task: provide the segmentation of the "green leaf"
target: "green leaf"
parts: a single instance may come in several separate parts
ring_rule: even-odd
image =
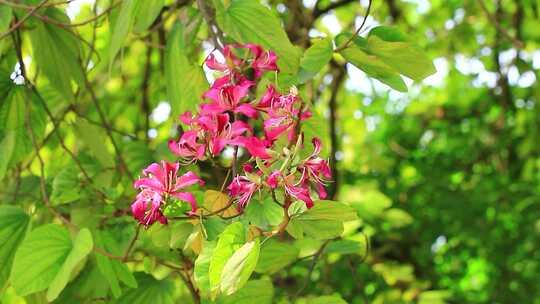
[[[50,284],[46,296],[48,301],[52,301],[57,298],[61,291],[62,291],[69,281],[73,271],[79,263],[81,263],[91,251],[93,247],[93,243],[92,236],[89,230],[83,227],[78,233],[74,241],[73,246],[67,257],[63,263],[59,271]]]
[[[335,201],[325,200],[319,200],[314,202],[314,206],[310,209],[309,209],[300,216],[303,221],[316,220],[329,220],[350,221],[358,219],[355,209],[347,205]]]
[[[165,51],[165,79],[167,87],[167,94],[174,114],[180,114],[189,110],[195,110],[200,101],[200,98],[209,86],[201,66],[190,62],[187,56],[187,51],[192,41],[187,39],[190,35],[190,31],[194,31],[194,27],[199,25],[201,20],[197,18],[186,26],[179,22],[176,23],[169,34]]]
[[[140,272],[135,274],[136,281],[139,283],[139,287],[135,289],[131,289],[124,293],[121,298],[114,303],[125,304],[145,304],[149,303],[156,304],[174,304],[173,296],[175,287],[173,282],[167,279],[159,280],[155,279],[153,276]]]
[[[367,43],[365,38],[360,37],[355,37],[352,43],[346,48],[340,51],[340,53],[346,60],[366,73],[367,75],[376,79],[396,90],[403,92],[407,92],[407,86],[397,71],[396,71],[375,55],[369,54],[364,47]],[[351,37],[352,33],[342,33],[336,37],[336,45],[341,45],[347,41]]]
[[[300,62],[299,81],[303,83],[313,77],[329,62],[332,57],[333,51],[332,39],[328,38],[324,38],[317,41],[309,48],[305,52]]]
[[[109,284],[111,290],[114,297],[118,298],[122,293],[120,282],[124,282],[128,286],[135,289],[138,285],[135,279],[126,264],[120,262],[120,261],[109,258],[100,254],[96,254],[96,260],[99,271],[103,274]],[[98,247],[112,254],[118,255],[122,255],[121,249],[118,245],[116,240],[113,239],[109,232],[105,231],[98,231],[94,236],[96,244]]]
[[[244,287],[239,290],[235,293],[231,295],[219,298],[217,302],[220,304],[250,304],[254,303],[255,298],[257,304],[271,304],[273,299],[274,289],[271,281],[267,279],[262,279],[260,280],[256,280],[248,281]]]
[[[140,3],[135,20],[133,31],[137,33],[141,33],[150,27],[161,11],[165,3],[165,0],[145,0]]]
[[[39,227],[29,233],[28,237],[24,240],[16,252],[10,277],[11,284],[19,296],[23,296],[44,290],[49,287],[47,294],[47,298],[51,301],[58,295],[68,281],[75,268],[87,255],[91,250],[93,245],[90,233],[87,229],[82,229],[77,236],[74,243],[71,240],[68,231],[64,228],[55,224],[51,224]]]
[[[288,243],[281,242],[273,239],[269,239],[269,240],[265,242],[261,249],[259,260],[255,269],[256,272],[263,273],[272,274],[278,271],[284,267],[288,265],[298,258],[299,250],[297,247]]]
[[[9,27],[11,21],[12,15],[12,10],[10,6],[6,5],[2,5],[1,7],[0,5],[0,33],[3,33],[7,31]]]
[[[202,251],[199,255],[195,261],[194,266],[194,278],[197,285],[200,290],[204,292],[210,292],[209,272],[209,268],[211,260],[214,250],[216,246],[216,242],[204,242],[203,244]]]
[[[325,253],[353,254],[364,255],[366,254],[367,245],[365,240],[361,241],[349,239],[339,240],[333,241],[328,244],[325,249]]]
[[[113,167],[115,164],[115,160],[113,156],[107,149],[106,143],[108,142],[105,131],[101,128],[86,121],[87,120],[79,119],[73,125],[76,136],[84,142],[85,146],[100,163],[105,167]]]
[[[254,270],[257,264],[260,250],[260,242],[258,238],[253,241],[248,242],[245,244],[232,255],[225,265],[222,272],[221,277],[220,290],[226,295],[231,295],[246,284]]]
[[[117,54],[122,47],[135,22],[135,18],[137,14],[137,11],[141,2],[140,0],[127,0],[122,2],[122,3],[118,17],[112,31],[111,39],[109,47],[109,69]]]
[[[18,207],[10,206],[0,206],[0,265],[3,265],[0,268],[0,290],[2,290],[8,278],[16,251],[17,248],[24,238],[30,226],[30,216]]]
[[[368,51],[380,58],[387,64],[400,73],[416,81],[419,81],[436,72],[435,66],[429,58],[418,46],[407,40],[406,36],[400,32],[396,27],[380,26],[371,30],[368,36]]]
[[[409,225],[413,222],[413,218],[410,214],[403,210],[395,208],[391,208],[385,211],[384,217],[385,219],[392,227],[399,228]]]
[[[362,191],[354,192],[353,191],[354,195],[348,199],[351,204],[358,212],[361,218],[369,220],[374,220],[374,219],[383,215],[384,211],[392,205],[391,199],[381,192],[376,189],[366,189]]]
[[[43,71],[49,82],[54,88],[60,92],[65,99],[72,101],[74,97],[72,89],[72,81],[81,84],[84,82],[83,70],[81,66],[80,59],[81,48],[80,42],[73,33],[70,33],[70,29],[61,28],[49,22],[43,22],[39,20],[35,24],[35,29],[29,32],[32,45],[32,54],[38,68]],[[66,23],[70,23],[69,19],[61,10],[54,8],[47,8],[44,15],[58,22]]]
[[[315,239],[322,240],[335,238],[341,236],[344,230],[343,226],[343,222],[336,220],[319,220],[303,221],[296,219],[291,221],[287,227],[287,232],[292,236],[297,239],[302,239],[304,236],[304,234]]]
[[[279,206],[273,201],[271,197],[267,197],[263,200],[259,200],[253,199],[247,206],[244,212],[244,216],[245,220],[254,225],[262,229],[267,229],[271,226],[275,226],[279,224],[282,220],[283,216],[283,208]]]
[[[221,280],[223,269],[228,260],[234,253],[237,250],[245,243],[245,229],[242,223],[236,222],[229,225],[218,238],[217,244],[213,252],[209,268],[209,278],[210,288],[213,292],[218,290]]]
[[[396,28],[384,26],[380,26],[371,30],[367,39],[361,37],[355,36],[351,44],[340,52],[347,60],[365,72],[370,76],[377,79],[395,89],[399,91],[406,92],[407,88],[400,74],[408,77],[416,81],[419,81],[436,72],[436,70],[432,62],[419,47],[407,39],[405,35]],[[341,46],[351,37],[352,33],[342,33],[336,37],[336,45]]]
[[[8,169],[26,156],[30,152],[34,149],[30,134],[26,123],[28,114],[34,137],[39,141],[43,136],[45,129],[45,113],[36,95],[27,88],[23,86],[16,86],[11,84],[6,87],[8,91],[5,98],[0,104],[0,136],[2,145],[0,148],[0,178],[3,177]]]
[[[249,0],[231,0],[229,5],[225,5],[220,1],[216,1],[216,19],[219,26],[224,32],[241,44],[252,43],[259,44],[267,49],[275,51],[279,58],[278,65],[282,72],[288,74],[295,74],[299,66],[300,53],[298,49],[293,46],[281,25],[280,19],[270,10],[257,1]]]
[[[79,175],[79,170],[72,166],[68,166],[60,171],[55,177],[53,183],[53,190],[50,198],[52,205],[57,205],[69,203],[78,200],[81,196],[81,191],[82,191],[78,175]]]
[[[343,232],[343,222],[357,219],[356,210],[349,206],[338,202],[321,200],[314,202],[314,207],[298,215],[293,216],[287,227],[287,231],[295,238],[302,238],[304,234],[305,234],[316,239],[328,239],[340,236]]]
[[[337,295],[333,295],[329,296],[323,296],[315,298],[310,298],[308,302],[311,304],[346,304],[348,303],[344,300],[343,300],[341,296]]]
[[[431,290],[427,291],[421,292],[418,298],[418,304],[446,304],[451,299],[452,295],[451,291],[447,290]]]

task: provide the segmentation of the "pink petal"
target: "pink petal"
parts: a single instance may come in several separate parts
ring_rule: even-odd
[[[235,110],[233,111],[236,113],[241,113],[251,118],[257,118],[258,114],[257,110],[250,104],[242,104],[238,106],[237,106]]]
[[[148,188],[154,191],[159,191],[157,192],[165,191],[163,184],[161,182],[154,178],[140,178],[134,182],[134,188]]]
[[[191,209],[190,214],[195,214],[196,210],[197,210],[197,206],[195,198],[192,193],[186,192],[177,192],[172,194],[172,196],[173,196],[180,200],[187,202],[191,204]]]
[[[270,174],[271,175],[267,178],[267,182],[272,189],[273,189],[277,188],[278,184],[278,179],[281,175],[281,172],[279,171],[275,171]]]
[[[189,171],[177,179],[174,189],[175,191],[181,188],[184,188],[192,185],[198,183],[202,186],[204,183],[196,174],[191,171]]]

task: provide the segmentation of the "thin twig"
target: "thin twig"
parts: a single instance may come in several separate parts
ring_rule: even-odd
[[[97,20],[107,14],[113,9],[119,5],[122,1],[120,1],[113,4],[112,4],[106,9],[102,12],[86,20],[74,23],[66,23],[55,20],[44,15],[38,14],[34,14],[36,18],[48,23],[64,28],[77,27],[82,26]]]
[[[355,33],[343,44],[335,49],[335,52],[338,52],[348,47],[348,46],[355,38],[358,35],[365,24],[369,15],[371,8],[372,4],[372,0],[369,0],[368,6],[362,22],[360,26],[356,29]]]
[[[333,2],[327,5],[325,8],[319,9],[318,4],[319,6],[319,0],[317,3],[314,8],[313,13],[313,19],[315,19],[328,12],[335,9],[353,2],[356,0],[341,0],[339,1]]]
[[[319,259],[322,255],[324,251],[324,250],[331,240],[326,240],[321,246],[316,253],[315,253],[307,275],[306,276],[302,286],[298,289],[297,293],[295,294],[293,298],[298,298],[296,297],[300,296],[307,286],[311,278],[311,276],[317,263]]]
[[[127,261],[129,255],[131,250],[133,247],[139,236],[140,231],[141,227],[141,225],[138,225],[136,231],[136,232],[134,236],[130,242],[129,245],[126,250],[123,257],[123,261]]]
[[[37,10],[47,3],[48,0],[42,0],[38,5],[34,7],[29,11],[27,15],[24,16],[19,20],[10,28],[5,32],[1,34],[0,35],[0,40],[2,39],[16,30],[30,17],[35,14]]]
[[[36,6],[33,5],[28,5],[20,3],[17,3],[9,1],[4,0],[0,0],[0,4],[4,4],[10,6],[14,8],[31,9],[32,9]],[[68,1],[49,2],[41,6],[44,7],[50,7],[60,5],[68,4],[77,0],[66,0]]]
[[[150,106],[148,93],[152,67],[151,66],[151,62],[152,48],[147,47],[146,56],[146,60],[145,64],[143,77],[141,85],[142,98],[141,103],[141,107],[144,114],[144,127],[146,143],[150,141],[149,133],[150,125]],[[151,40],[150,38],[145,40]]]
[[[208,26],[208,31],[210,36],[213,41],[215,48],[220,50],[223,54],[223,48],[220,42],[219,38],[223,38],[223,34],[220,30],[215,23],[213,13],[209,9],[206,4],[204,0],[197,0],[197,5],[201,14],[205,20]],[[215,27],[216,32],[213,31]]]
[[[103,111],[100,105],[96,95],[87,77],[86,73],[83,73],[83,75],[85,86],[89,92],[93,103],[104,126],[107,134],[112,144],[122,169],[128,176],[134,182],[134,178],[129,169],[126,163],[116,142],[112,133],[112,128],[107,120]]]

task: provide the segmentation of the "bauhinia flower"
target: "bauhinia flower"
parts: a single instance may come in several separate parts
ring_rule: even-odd
[[[230,141],[231,145],[236,145],[244,147],[249,152],[251,156],[260,158],[261,159],[270,159],[271,157],[267,150],[270,145],[270,142],[266,140],[262,140],[254,136],[244,137],[246,136],[239,136],[235,139]]]
[[[279,95],[273,86],[269,86],[265,94],[261,99],[257,106],[261,110],[266,111],[269,117],[264,120],[264,125],[265,135],[268,140],[273,141],[277,139],[282,134],[288,131],[288,137],[289,141],[292,140],[295,134],[295,126],[301,121],[311,117],[311,112],[307,111],[303,111],[301,102],[297,94],[296,89],[292,89],[290,93],[286,95]]]
[[[188,202],[191,206],[190,214],[194,214],[197,209],[196,201],[192,193],[179,191],[182,189],[198,183],[203,186],[204,183],[197,175],[190,171],[178,177],[179,163],[170,163],[166,161],[161,161],[161,165],[154,163],[143,170],[144,177],[140,178],[134,183],[134,187],[141,190],[131,207],[133,215],[139,222],[147,227],[157,221],[164,223],[168,222],[163,215],[161,208],[169,198],[173,197],[184,202]]]
[[[251,44],[244,45],[226,45],[223,50],[224,62],[219,62],[216,58],[214,54],[209,54],[204,63],[211,69],[229,73],[234,73],[235,70],[241,70],[249,67],[254,70],[254,77],[259,78],[264,71],[277,71],[279,70],[276,63],[278,58],[274,52],[269,50],[264,50],[259,45]],[[238,58],[234,53],[235,50],[243,49],[247,49],[250,53],[242,59]]]
[[[302,181],[297,181],[294,173],[285,176],[279,171],[273,171],[268,177],[266,181],[271,189],[275,189],[282,184],[286,194],[295,199],[303,201],[308,209],[313,207],[313,201],[310,196],[309,184]]]
[[[248,204],[251,199],[253,195],[260,187],[260,185],[251,180],[245,176],[236,176],[228,187],[229,192],[230,196],[234,198],[240,208],[244,208]]]
[[[318,190],[319,196],[322,199],[326,198],[325,183],[331,179],[332,177],[331,171],[327,161],[323,159],[319,156],[321,149],[321,142],[319,138],[315,137],[311,140],[314,146],[314,151],[308,158],[303,161],[297,166],[297,170],[303,174],[300,179],[302,183],[307,183],[311,182],[315,184]]]
[[[221,78],[216,80],[212,86],[203,96],[204,97],[211,100],[212,102],[200,105],[202,115],[203,114],[219,114],[229,111],[243,114],[251,118],[257,117],[257,111],[250,103],[242,103],[242,100],[248,95],[250,87],[254,86],[254,82],[242,77],[236,80],[232,79],[230,75],[226,75]]]

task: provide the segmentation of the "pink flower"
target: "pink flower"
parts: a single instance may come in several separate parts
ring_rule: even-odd
[[[170,150],[176,155],[185,158],[191,158],[199,160],[205,159],[204,158],[205,151],[207,147],[199,142],[198,131],[191,130],[183,133],[179,141],[169,140],[168,145]]]
[[[255,56],[250,66],[255,70],[255,77],[259,78],[262,75],[263,71],[278,71],[279,69],[276,63],[278,59],[276,55],[273,51],[264,51],[261,46],[252,44],[247,44],[243,47],[250,49]]]
[[[183,134],[178,142],[173,141],[169,141],[169,147],[173,153],[180,157],[193,158],[199,160],[204,159],[206,149],[213,156],[218,155],[224,148],[228,144],[237,137],[251,130],[250,126],[246,123],[242,121],[237,121],[230,123],[229,114],[205,114],[194,117],[188,111],[180,116],[180,120],[191,128]]]
[[[244,208],[249,202],[254,193],[258,190],[260,186],[245,176],[236,176],[228,187],[229,193],[231,197],[235,198],[240,208]]]
[[[314,152],[305,160],[298,165],[297,169],[302,173],[301,180],[302,183],[306,183],[313,182],[317,186],[320,198],[322,199],[326,198],[326,192],[324,186],[326,182],[332,178],[332,174],[329,166],[327,161],[323,159],[319,156],[321,149],[321,143],[320,138],[314,137],[312,141],[314,148]]]
[[[224,72],[231,73],[235,70],[242,70],[247,65],[254,69],[254,77],[258,78],[262,75],[263,71],[279,71],[276,62],[278,58],[275,53],[271,51],[264,51],[261,46],[253,44],[247,44],[245,45],[235,45],[231,46],[229,45],[225,46],[223,52],[224,62],[220,62],[215,58],[214,54],[211,54],[206,58],[205,63],[210,69]],[[245,59],[240,59],[233,54],[233,49],[248,49],[250,53]]]
[[[159,193],[149,190],[143,189],[137,196],[135,201],[131,206],[131,210],[134,218],[147,227],[157,221],[158,221],[162,224],[167,224],[167,218],[163,214],[160,208],[161,206],[162,197]]]
[[[179,163],[175,163],[171,164],[166,161],[161,161],[161,166],[155,162],[142,171],[145,176],[134,182],[134,187],[141,190],[136,200],[132,205],[132,210],[134,217],[146,226],[150,225],[158,219],[161,223],[166,223],[166,219],[163,215],[160,209],[170,196],[191,204],[191,215],[195,212],[197,208],[195,199],[192,193],[178,191],[181,189],[197,183],[203,186],[204,182],[196,175],[190,171],[179,177],[178,175]]]
[[[254,85],[255,82],[242,78],[236,83],[232,83],[230,76],[224,76],[213,83],[212,87],[202,96],[213,101],[207,104],[203,104],[200,106],[202,114],[218,114],[230,111],[243,114],[251,118],[257,118],[257,111],[251,104],[247,103],[241,104],[242,99],[248,96],[250,87]]]
[[[296,182],[294,175],[294,173],[284,177],[280,171],[273,171],[269,176],[266,181],[270,188],[274,189],[278,187],[280,183],[283,185],[286,194],[287,194],[294,198],[294,199],[304,201],[308,209],[309,208],[313,207],[313,201],[310,196],[309,184],[305,183],[302,181]]]
[[[209,54],[205,60],[207,67],[213,70],[224,72],[231,72],[241,64],[241,60],[236,57],[232,52],[231,48],[235,48],[237,46],[226,45],[223,50],[223,56],[226,62],[219,62],[215,57],[213,53]]]
[[[214,156],[218,155],[222,151],[226,144],[228,144],[237,137],[251,130],[250,126],[242,121],[236,121],[231,124],[229,121],[230,119],[228,114],[220,114],[216,115],[203,115],[198,119],[198,123],[205,132],[207,139],[209,152]]]
[[[268,176],[267,181],[267,182],[271,189],[274,189],[278,187],[279,180],[278,179],[283,176],[282,175],[280,171],[274,171]]]
[[[265,140],[262,140],[254,136],[247,137],[243,136],[239,136],[235,139],[230,141],[231,144],[241,146],[247,149],[251,156],[256,157],[263,159],[270,159],[271,157],[267,151],[267,146],[269,146],[269,142]]]
[[[295,134],[295,128],[298,119],[304,120],[310,117],[311,113],[307,111],[301,111],[300,108],[302,106],[298,97],[294,91],[287,95],[281,95],[276,92],[275,88],[269,86],[265,94],[257,106],[259,108],[266,111],[269,117],[264,122],[265,137],[269,140],[274,141],[282,134],[288,131],[288,140],[291,141]]]

